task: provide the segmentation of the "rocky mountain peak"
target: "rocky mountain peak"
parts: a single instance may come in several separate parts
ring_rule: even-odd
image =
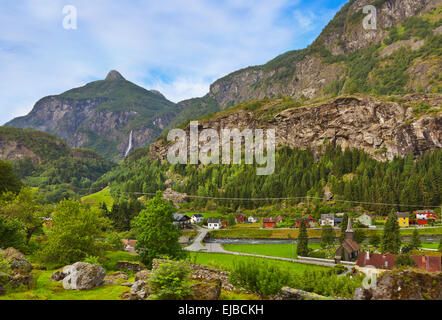
[[[115,70],[111,70],[108,74],[105,79],[106,81],[121,80],[126,80],[119,72]]]

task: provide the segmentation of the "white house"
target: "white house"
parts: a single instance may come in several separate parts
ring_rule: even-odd
[[[330,226],[334,227],[335,223],[334,214],[321,214],[320,225],[321,226]]]
[[[208,228],[214,230],[221,229],[222,225],[222,223],[220,219],[210,218],[209,217],[207,224],[208,222]]]
[[[204,220],[204,218],[202,214],[194,214],[191,218],[192,225],[193,224],[198,224],[203,222]]]
[[[250,216],[248,219],[248,222],[251,223],[255,223],[259,222],[259,218],[258,218],[254,216]]]

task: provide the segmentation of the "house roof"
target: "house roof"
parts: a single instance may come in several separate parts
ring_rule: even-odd
[[[201,214],[194,214],[193,217],[199,218],[203,218],[203,215]]]
[[[322,220],[329,219],[334,219],[334,214],[321,214],[321,218]]]
[[[346,250],[348,252],[352,252],[360,250],[360,248],[359,244],[355,241],[347,238],[347,240],[346,238],[342,244],[342,245]]]
[[[263,221],[263,223],[276,223],[276,220],[273,218],[264,218]]]
[[[214,223],[221,224],[221,220],[219,219],[213,218],[209,218],[208,221],[208,223],[212,223],[212,224]]]
[[[440,272],[441,270],[441,257],[437,256],[424,256],[412,255],[411,258],[415,261],[418,268],[421,269],[431,272]]]
[[[398,218],[409,218],[409,213],[407,212],[398,212],[397,214]]]
[[[180,214],[174,214],[173,216],[175,221],[186,221],[192,219],[186,215]]]
[[[372,254],[365,252],[361,252],[358,257],[358,259],[356,265],[360,267],[373,266],[380,269],[393,269],[394,265],[394,261],[396,257],[395,255],[390,253],[382,254]]]

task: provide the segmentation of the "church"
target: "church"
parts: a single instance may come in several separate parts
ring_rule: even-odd
[[[351,261],[357,259],[359,255],[360,251],[360,247],[358,243],[354,239],[354,230],[352,229],[351,216],[348,219],[348,224],[347,229],[345,233],[345,240],[337,250],[335,256],[335,263],[338,264],[342,261]]]

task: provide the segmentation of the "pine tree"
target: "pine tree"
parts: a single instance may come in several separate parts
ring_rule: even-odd
[[[299,233],[297,241],[297,252],[298,256],[308,256],[309,251],[308,246],[308,236],[307,231],[306,222],[303,218],[300,222],[300,226]]]
[[[386,253],[388,252],[394,254],[398,254],[400,250],[401,246],[401,242],[399,225],[397,219],[397,212],[393,209],[389,215],[386,223],[384,228],[384,232],[382,237],[382,241],[381,248],[382,253]]]
[[[411,244],[412,248],[415,249],[419,249],[421,246],[421,242],[418,230],[416,229],[415,228],[412,235]]]
[[[349,218],[347,214],[345,213],[343,216],[342,221],[340,225],[341,232],[340,239],[341,244],[345,239],[345,233],[348,223],[348,218]]]

